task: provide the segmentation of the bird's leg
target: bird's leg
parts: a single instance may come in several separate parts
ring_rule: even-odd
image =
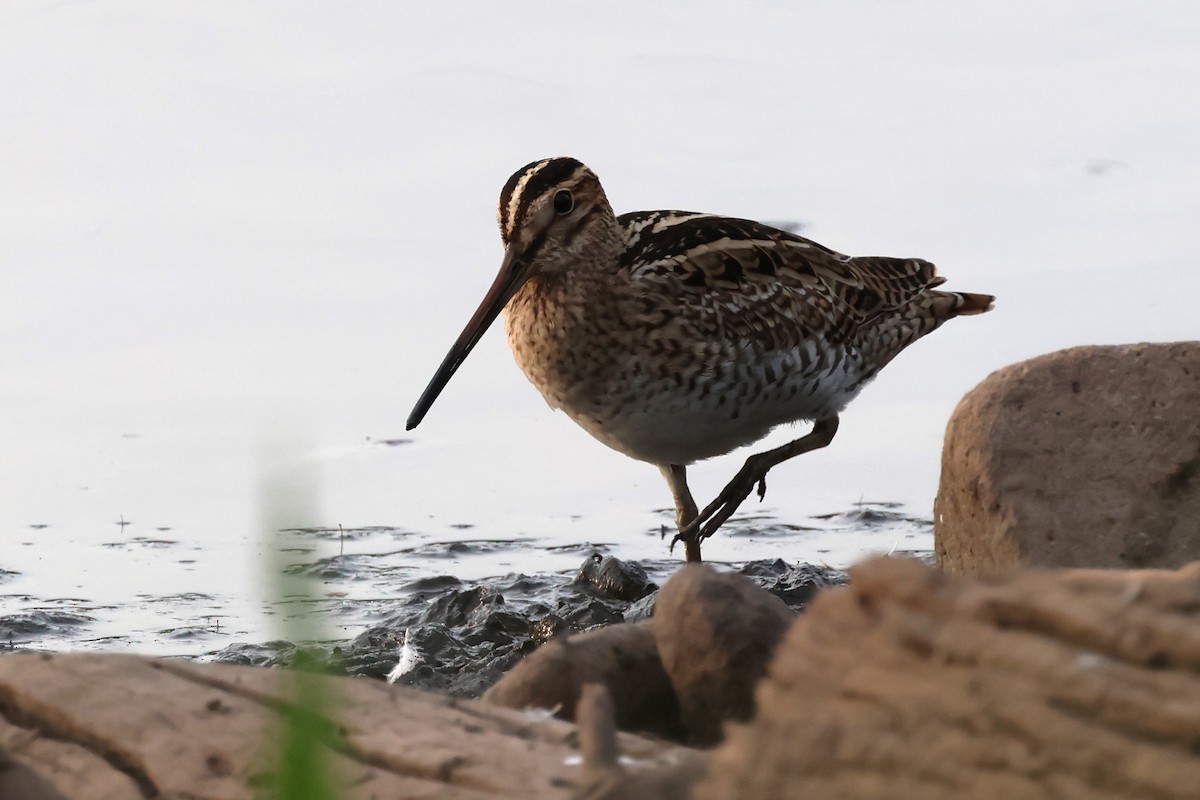
[[[681,533],[698,515],[698,509],[686,482],[686,469],[685,465],[667,464],[659,467],[670,488],[676,508],[676,524]],[[677,534],[671,542],[671,548],[677,541],[684,540],[686,561],[700,561],[699,537],[694,535],[690,538]]]
[[[698,554],[700,542],[711,535],[727,520],[758,485],[760,501],[765,494],[765,476],[770,469],[782,462],[801,454],[825,447],[831,442],[838,428],[839,418],[835,415],[816,421],[812,430],[808,435],[772,450],[750,456],[742,468],[713,501],[676,536],[689,544],[694,540]]]

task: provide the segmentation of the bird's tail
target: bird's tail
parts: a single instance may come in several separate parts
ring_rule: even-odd
[[[981,314],[993,309],[995,297],[991,295],[961,292],[948,293],[957,296],[958,303],[954,310],[955,316]]]

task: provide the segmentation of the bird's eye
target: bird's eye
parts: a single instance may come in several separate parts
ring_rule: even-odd
[[[553,206],[556,212],[563,215],[570,213],[573,209],[574,205],[572,194],[566,189],[557,191],[553,199]]]

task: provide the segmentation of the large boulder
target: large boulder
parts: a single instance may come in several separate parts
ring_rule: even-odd
[[[970,575],[1017,565],[1080,567],[1175,567],[1200,558],[1200,342],[1072,348],[1026,361],[993,373],[960,402],[947,428],[935,514],[935,547],[940,567]]]
[[[854,567],[849,586],[822,592],[789,631],[757,692],[758,713],[750,725],[735,726],[710,758],[708,775],[692,795],[696,800],[847,798],[942,800],[1057,798],[1183,800],[1200,794],[1200,563],[1179,571],[1024,571],[979,581],[938,572],[914,560],[884,558]]]

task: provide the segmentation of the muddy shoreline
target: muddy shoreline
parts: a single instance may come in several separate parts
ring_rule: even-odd
[[[407,633],[407,667],[395,682],[459,696],[477,696],[522,657],[552,638],[650,616],[655,590],[683,564],[679,553],[670,555],[657,530],[646,533],[648,541],[568,542],[517,536],[511,540],[475,539],[424,541],[416,534],[383,526],[355,528],[298,528],[285,533],[278,570],[301,589],[294,593],[263,585],[257,603],[237,597],[230,584],[195,587],[164,581],[167,591],[140,592],[117,602],[86,582],[72,596],[34,595],[36,573],[0,573],[4,609],[0,613],[0,649],[58,651],[69,650],[132,651],[175,658],[261,666],[307,665],[324,672],[384,679],[396,670]],[[861,503],[848,510],[786,522],[763,515],[734,519],[720,535],[748,557],[743,561],[719,561],[718,568],[747,574],[794,608],[802,608],[816,588],[845,581],[841,567],[874,552],[932,553],[932,521],[909,515],[899,503]],[[182,538],[150,548],[132,541],[122,550],[132,569],[175,575],[198,544]],[[754,558],[763,552],[784,554],[784,558]],[[613,558],[632,553],[644,556],[639,560]]]
[[[298,644],[284,640],[234,644],[203,657],[205,661],[269,667],[305,667],[328,673],[388,679],[406,652],[411,669],[390,678],[396,683],[458,696],[477,697],[526,654],[550,639],[650,617],[658,587],[643,565],[596,553],[587,556],[574,576],[513,574],[471,583],[447,576],[420,580],[413,593],[381,623],[369,627],[349,641]],[[797,610],[802,610],[818,589],[846,582],[846,572],[832,567],[808,564],[789,565],[779,559],[722,566],[747,576]],[[655,572],[665,565],[654,564]]]

